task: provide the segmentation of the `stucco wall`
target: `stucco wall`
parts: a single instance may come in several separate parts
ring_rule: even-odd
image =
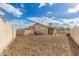
[[[70,32],[72,39],[74,39],[74,40],[77,44],[78,46],[79,44],[79,29],[78,28],[76,29],[72,29]]]
[[[34,34],[34,31],[32,30],[24,30],[24,35],[27,35]]]
[[[48,28],[44,26],[38,24],[34,26],[36,28],[34,30],[39,34],[48,34]]]
[[[16,35],[16,33],[15,28],[11,27],[8,23],[3,22],[3,19],[0,18],[0,53],[4,52],[3,51],[3,49],[5,49],[11,42],[11,41],[15,39]]]

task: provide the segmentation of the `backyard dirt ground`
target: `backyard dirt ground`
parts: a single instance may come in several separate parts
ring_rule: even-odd
[[[3,55],[6,56],[64,56],[77,55],[75,56],[79,55],[79,48],[73,40],[68,38],[67,36],[66,38],[66,34],[59,34],[53,37],[53,35],[31,35],[21,36],[17,36],[15,40],[9,45],[7,49],[3,51]]]

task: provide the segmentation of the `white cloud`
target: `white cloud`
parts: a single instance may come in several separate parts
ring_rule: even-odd
[[[38,23],[42,23],[43,24],[48,25],[49,22],[54,23],[62,24],[60,23],[62,22],[52,19],[54,18],[42,17],[38,18],[40,17],[28,17],[28,19],[34,21]]]
[[[23,2],[21,5],[22,8],[24,8]]]
[[[8,20],[8,23],[17,28],[23,27],[24,26],[24,22],[26,21],[22,20],[15,19],[13,20]]]
[[[0,11],[0,16],[4,16],[6,14],[4,12]]]
[[[62,21],[62,26],[63,24],[67,24],[71,27],[69,28],[73,28],[76,27],[74,26],[79,27],[79,16],[78,18],[70,19],[61,19]]]
[[[51,19],[55,19],[57,17],[52,16],[54,17],[51,17]]]
[[[55,4],[53,3],[48,3],[50,6]]]
[[[47,12],[47,14],[50,14],[54,12],[52,12]]]
[[[79,27],[79,16],[78,18],[68,19],[63,19],[55,20],[55,16],[54,18],[50,17],[52,18],[44,17],[39,18],[37,17],[29,17],[28,19],[32,20],[33,21],[47,25],[48,25],[49,22],[53,23],[54,25],[58,24],[58,26],[69,27],[69,28],[73,28],[76,27],[74,26]]]
[[[46,16],[50,16],[49,17],[53,15],[53,12],[49,12],[51,11],[47,12],[46,11]]]
[[[4,3],[0,3],[0,7],[6,11],[6,12],[11,13],[16,16],[21,16],[23,13],[18,9],[9,4]]]
[[[40,8],[46,5],[45,3],[40,3],[40,5],[38,7]]]
[[[7,20],[8,23],[16,28],[16,29],[21,28],[25,28],[30,26],[34,24],[35,23],[30,23],[32,22],[28,23],[28,21],[24,20],[14,19],[12,20]]]
[[[38,7],[40,8],[47,5],[48,4],[51,6],[55,4],[53,3],[40,3],[40,5]]]
[[[60,26],[72,28],[76,27],[74,26],[79,27],[79,16],[78,18],[68,19],[63,19],[55,20],[52,16],[51,18],[45,17],[28,17],[27,19],[35,22],[36,23],[40,23],[46,25],[48,25],[49,22],[53,23],[54,27],[56,24],[56,26]],[[20,20],[16,19],[14,20],[10,20],[8,21],[9,23],[17,28],[25,28],[30,26],[34,24],[35,23],[30,22],[29,24],[26,20]]]
[[[71,8],[69,8],[67,12],[70,13],[77,13],[79,10],[79,5],[78,3],[75,7]]]
[[[40,23],[46,25],[48,25],[49,22],[53,23],[53,26],[62,26],[66,28],[66,27],[73,28],[76,26],[77,27],[79,27],[79,16],[78,18],[68,19],[63,19],[55,20],[52,16],[51,18],[45,17],[28,17],[27,19],[35,22],[36,23]],[[35,23],[30,22],[29,24],[26,20],[20,20],[16,19],[14,20],[10,20],[8,21],[9,23],[17,28],[25,28],[30,26],[34,24]]]

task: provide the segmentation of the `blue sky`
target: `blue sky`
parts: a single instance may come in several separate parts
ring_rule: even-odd
[[[1,17],[5,18],[5,21],[6,19],[9,23],[10,24],[15,27],[18,28],[24,28],[30,26],[35,23],[37,22],[40,23],[47,25],[49,22],[53,23],[54,26],[62,26],[72,28],[75,26],[79,27],[77,26],[79,26],[79,4],[73,3],[75,4],[71,3],[10,3],[12,4],[8,3],[10,4],[0,4],[0,13]]]

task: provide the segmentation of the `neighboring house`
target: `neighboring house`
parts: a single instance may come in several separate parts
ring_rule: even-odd
[[[34,24],[28,28],[20,29],[17,30],[16,33],[17,31],[17,36],[30,35],[36,34],[37,35],[42,35],[53,34],[54,30],[55,29],[48,26],[38,23],[37,23],[35,24]]]
[[[27,29],[28,28],[24,29],[24,31],[25,35],[28,31],[29,33],[30,34],[34,34],[38,35],[39,33],[39,35],[44,34],[53,34],[54,30],[55,29],[48,26],[38,23],[35,24],[31,26]]]
[[[17,29],[16,31],[16,35],[19,36],[23,36],[24,34],[24,30],[22,29]]]
[[[17,37],[18,36],[22,36],[32,34],[34,34],[33,30],[32,30],[29,28],[25,28],[23,29],[17,29],[16,32]]]
[[[24,30],[24,35],[30,35],[34,34],[33,28],[32,30],[29,26],[29,28],[22,29]]]
[[[34,34],[48,34],[48,27],[42,24],[37,23],[33,25],[32,26],[33,31],[34,29]]]

